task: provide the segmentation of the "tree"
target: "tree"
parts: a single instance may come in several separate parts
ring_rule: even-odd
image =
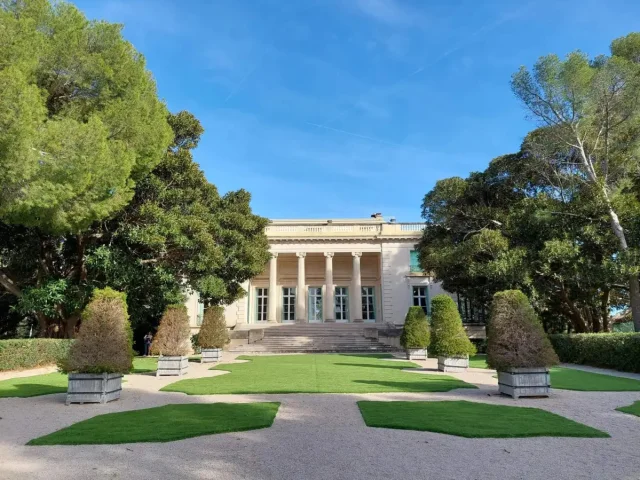
[[[158,98],[154,81],[145,67],[144,59],[121,35],[121,25],[90,21],[75,7],[66,3],[43,0],[4,1],[0,1],[0,92],[0,182],[3,186],[0,196],[0,218],[8,223],[37,228],[43,232],[56,234],[77,233],[120,210],[132,199],[135,183],[158,163],[171,138],[165,106]]]
[[[633,320],[636,331],[640,331],[640,288],[637,264],[632,258],[636,252],[629,247],[628,233],[623,226],[617,206],[620,196],[638,170],[637,152],[640,139],[640,64],[638,64],[639,40],[638,34],[615,40],[612,45],[612,57],[599,56],[590,61],[581,51],[572,53],[563,61],[553,54],[540,58],[530,73],[524,66],[512,77],[512,87],[516,95],[544,127],[538,137],[539,146],[537,153],[551,163],[560,160],[564,176],[572,176],[589,186],[589,194],[600,200],[609,218],[611,228],[617,239],[621,256],[627,257],[629,270],[626,274]]]
[[[427,317],[422,307],[416,306],[410,306],[406,316],[401,335],[400,340],[401,345],[406,349],[422,349],[427,348],[430,342],[430,331]]]
[[[211,306],[205,310],[203,321],[197,339],[198,346],[204,349],[222,349],[229,341],[229,336],[224,315],[224,309],[219,306]]]
[[[516,368],[550,367],[560,362],[538,318],[525,295],[520,290],[509,290],[496,293],[492,303],[491,319],[487,330],[487,362],[490,367],[499,371],[506,371]]]
[[[61,362],[61,369],[66,372],[87,373],[129,373],[133,367],[132,333],[127,310],[126,295],[108,288],[102,290],[96,289],[91,300],[83,312],[83,321],[78,337],[71,347],[68,358]]]
[[[431,302],[431,350],[434,355],[441,357],[453,357],[473,355],[476,353],[476,349],[469,339],[464,329],[460,315],[456,304],[450,296],[444,294],[434,296]]]
[[[183,356],[188,354],[190,350],[190,336],[189,317],[185,305],[174,305],[167,308],[161,320],[156,334],[153,339],[151,350],[152,354],[167,356]]]

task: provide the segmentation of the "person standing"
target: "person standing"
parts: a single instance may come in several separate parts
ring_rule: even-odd
[[[152,333],[149,331],[144,337],[144,356],[148,356],[149,354],[153,338]]]

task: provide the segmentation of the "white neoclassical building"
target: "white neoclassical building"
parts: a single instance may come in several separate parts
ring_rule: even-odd
[[[428,310],[430,297],[443,292],[439,285],[420,269],[416,249],[424,224],[416,223],[399,223],[376,214],[364,219],[294,220],[273,220],[266,228],[272,257],[262,273],[244,284],[247,295],[225,308],[226,324],[233,329],[251,329],[279,324],[322,323],[343,324],[351,323],[402,324],[409,306],[416,305]],[[202,305],[195,294],[188,299],[192,330],[196,332],[202,318]]]

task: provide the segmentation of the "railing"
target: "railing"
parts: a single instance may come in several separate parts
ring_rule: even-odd
[[[333,237],[392,236],[405,236],[418,237],[424,228],[424,224],[418,223],[384,223],[362,224],[331,224],[333,223],[319,224],[316,223],[310,224],[299,223],[301,224],[280,224],[270,225],[265,228],[265,232],[268,236],[275,237],[312,237],[321,236]]]

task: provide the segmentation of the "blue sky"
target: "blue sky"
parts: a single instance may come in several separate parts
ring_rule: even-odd
[[[530,65],[547,52],[562,55],[579,48],[591,55],[606,53],[612,39],[640,29],[640,3],[635,0],[437,0],[79,0],[75,2],[88,16],[125,24],[124,34],[144,55],[170,111],[191,110],[207,129],[195,156],[211,182],[222,192],[243,188],[251,192],[256,213],[272,218],[313,218],[366,217],[377,211],[401,221],[419,221],[421,199],[439,179],[484,169],[493,157],[517,150],[525,134],[534,126],[509,89],[509,77],[521,65]]]

